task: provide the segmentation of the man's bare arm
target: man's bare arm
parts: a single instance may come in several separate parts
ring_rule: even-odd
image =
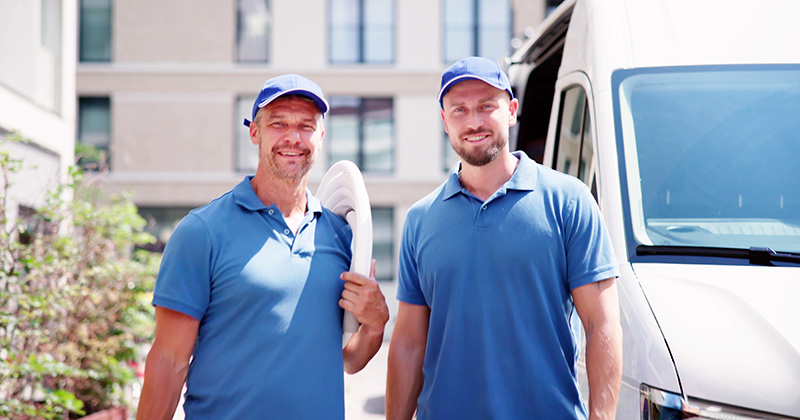
[[[172,310],[156,306],[156,337],[146,360],[144,384],[137,412],[137,420],[171,420],[173,416],[180,398],[180,394],[187,375],[190,358],[196,339],[199,326],[199,322],[190,316]]]
[[[574,289],[572,293],[576,309],[582,321],[586,335],[586,364],[590,391],[589,408],[591,420],[611,419],[615,417],[621,380],[622,364],[622,334],[620,325],[618,296],[614,277]]]
[[[388,358],[388,364],[386,398],[386,410],[387,420],[404,420],[411,419],[416,410],[418,397],[423,387],[423,375],[422,370],[426,349],[430,315],[430,307],[400,302],[396,321],[391,340]]]

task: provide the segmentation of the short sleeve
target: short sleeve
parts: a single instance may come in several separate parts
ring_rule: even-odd
[[[619,272],[612,244],[603,220],[596,202],[586,186],[581,184],[580,191],[567,208],[569,213],[563,216],[566,222],[565,231],[565,244],[567,260],[567,279],[570,290],[594,282],[618,276]]]
[[[156,282],[152,305],[163,307],[189,315],[198,320],[203,318],[209,303],[211,283],[211,242],[207,227],[200,218],[190,212],[178,225],[170,237],[166,246]]]
[[[397,299],[403,302],[418,305],[428,305],[422,292],[420,285],[419,275],[414,246],[416,239],[413,217],[410,213],[406,219],[402,235],[399,259],[399,277],[397,295]]]

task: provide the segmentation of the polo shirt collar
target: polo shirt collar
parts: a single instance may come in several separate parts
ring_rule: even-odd
[[[509,190],[524,190],[531,191],[535,189],[538,174],[537,163],[532,160],[522,151],[515,151],[511,153],[520,160],[519,164],[512,176],[505,184],[503,188]],[[443,200],[447,200],[457,194],[462,192],[463,188],[460,182],[459,175],[461,164],[460,162],[454,166],[449,175],[444,188]]]
[[[236,203],[242,207],[250,211],[258,211],[266,209],[269,207],[262,202],[256,194],[251,185],[252,175],[248,175],[238,184],[234,188],[232,192]],[[320,200],[316,197],[312,195],[308,189],[306,189],[307,207],[309,212],[318,213],[322,213],[322,206]]]

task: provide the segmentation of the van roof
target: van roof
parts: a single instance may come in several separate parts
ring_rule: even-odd
[[[543,36],[560,27],[569,19],[569,29],[566,35],[565,50],[570,51],[562,59],[560,74],[577,70],[587,71],[592,79],[608,80],[612,71],[621,68],[726,64],[800,63],[800,49],[795,45],[800,36],[800,2],[795,0],[763,0],[745,3],[726,0],[565,0],[537,29],[534,35],[510,58],[512,62],[525,61],[537,47],[541,47]]]

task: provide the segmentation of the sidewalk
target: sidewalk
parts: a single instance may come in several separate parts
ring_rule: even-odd
[[[396,318],[398,303],[396,297],[396,283],[381,283],[381,289],[386,299],[390,314],[390,319],[386,327],[383,344],[378,352],[363,370],[354,375],[345,375],[345,420],[372,420],[385,419],[385,395],[388,349]]]

